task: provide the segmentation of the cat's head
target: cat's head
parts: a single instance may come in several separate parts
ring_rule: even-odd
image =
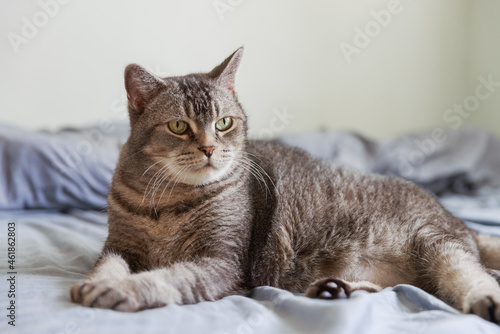
[[[162,173],[167,178],[176,182],[198,186],[205,185],[222,179],[229,174],[241,160],[246,138],[247,127],[246,116],[239,103],[234,89],[235,77],[244,49],[240,48],[208,73],[200,73],[177,77],[160,78],[136,64],[128,65],[125,71],[125,83],[129,105],[131,132],[129,143],[135,151],[143,153],[150,161],[152,166],[163,168]]]

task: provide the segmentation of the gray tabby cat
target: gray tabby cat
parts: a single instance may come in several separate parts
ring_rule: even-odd
[[[161,79],[132,63],[125,69],[125,86],[128,94],[131,134],[121,153],[109,195],[109,234],[101,255],[89,277],[71,289],[72,300],[85,306],[131,312],[172,304],[185,304],[216,300],[232,294],[247,294],[252,287],[268,285],[306,294],[314,298],[339,298],[356,290],[378,291],[382,288],[402,283],[412,284],[432,293],[466,313],[473,313],[495,322],[500,321],[500,288],[491,269],[500,269],[500,239],[478,235],[449,213],[429,194],[414,184],[397,178],[368,174],[338,166],[327,165],[298,149],[271,142],[246,140],[247,119],[234,90],[235,75],[244,50],[239,49],[210,72]]]

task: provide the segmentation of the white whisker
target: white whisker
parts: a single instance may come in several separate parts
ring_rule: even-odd
[[[170,191],[168,199],[170,199],[170,198],[175,187],[180,181],[182,176],[182,172],[183,172],[187,169],[189,168],[187,167],[185,167],[180,171],[178,180],[176,181],[172,187],[171,191]]]
[[[182,167],[184,168],[179,169],[174,176],[165,186],[157,202],[156,208],[155,209],[155,213],[159,207],[161,200],[166,190],[171,183],[174,182],[172,189],[173,191],[173,189],[177,183],[177,178],[186,168],[187,167]],[[169,197],[170,199],[170,196]]]
[[[252,154],[242,151],[237,151],[243,154],[240,156],[235,158],[236,161],[240,163],[242,167],[245,166],[248,171],[255,177],[259,184],[263,183],[266,189],[265,188],[266,196],[266,200],[268,191],[270,195],[272,195],[265,178],[269,179],[270,182],[273,186],[276,191],[276,186],[273,180],[268,174],[258,163],[251,159],[245,156],[244,154],[248,154],[254,156],[260,160],[259,158]]]
[[[161,162],[163,161],[161,160],[158,161],[150,166],[151,167],[148,167],[142,175],[141,177],[143,177],[152,167]]]
[[[163,174],[159,180],[153,187],[151,195],[151,205],[154,210],[156,215],[157,215],[157,211],[155,205],[155,201],[156,195],[162,184],[166,181],[167,181],[167,185],[171,182],[173,182],[171,180],[167,180],[171,171],[172,171],[172,167],[168,165],[167,164],[168,168],[167,169],[167,173],[163,173]]]
[[[158,180],[158,178],[162,173],[164,169],[168,168],[168,166],[166,163],[165,166],[164,166],[157,171],[150,179],[145,189],[142,202],[141,201],[141,205],[144,201],[147,195],[154,187],[154,186]],[[153,179],[155,180],[151,189],[149,190],[148,190]]]

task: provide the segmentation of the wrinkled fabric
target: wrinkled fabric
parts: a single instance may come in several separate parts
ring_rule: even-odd
[[[379,293],[355,292],[350,300],[314,300],[287,291],[269,287],[259,287],[254,289],[250,298],[239,296],[230,296],[217,301],[180,306],[175,305],[133,313],[124,313],[108,310],[86,308],[70,302],[69,291],[73,284],[85,278],[98,256],[107,234],[106,214],[101,212],[70,210],[65,213],[31,210],[7,211],[0,211],[0,229],[7,231],[7,222],[15,222],[17,238],[16,248],[17,312],[16,327],[9,326],[5,315],[0,323],[0,333],[125,333],[194,333],[235,334],[258,333],[264,334],[335,333],[351,334],[376,333],[386,334],[415,333],[439,334],[446,333],[500,333],[500,327],[473,315],[463,315],[440,300],[413,286],[403,285],[385,289]],[[488,229],[493,234],[500,235],[500,220],[495,227],[471,223],[471,227]],[[6,308],[8,284],[0,284],[0,300]],[[6,282],[7,260],[0,262],[1,280]],[[0,232],[0,245],[6,245],[7,234]]]

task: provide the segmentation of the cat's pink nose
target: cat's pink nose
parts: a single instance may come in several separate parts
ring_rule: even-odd
[[[204,152],[205,155],[209,158],[210,158],[214,151],[216,147],[214,146],[203,146],[198,148],[199,150]]]

